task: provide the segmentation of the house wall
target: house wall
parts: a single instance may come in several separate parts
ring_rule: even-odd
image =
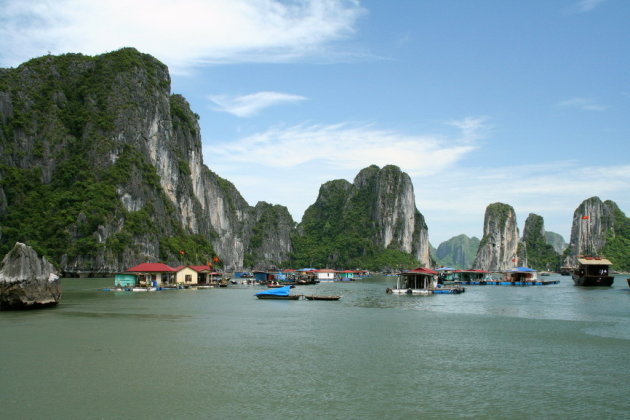
[[[136,285],[136,275],[132,274],[116,274],[114,280],[115,278],[115,286],[127,287],[131,287]]]
[[[319,281],[330,281],[334,280],[335,276],[335,272],[319,272],[317,273]]]
[[[198,273],[194,270],[188,267],[185,267],[176,273],[175,280],[176,284],[185,284],[189,285],[198,283]],[[187,276],[191,276],[188,279]]]

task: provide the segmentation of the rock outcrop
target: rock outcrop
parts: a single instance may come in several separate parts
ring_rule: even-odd
[[[552,246],[555,252],[559,254],[563,254],[568,245],[562,235],[554,232],[545,231],[545,241]]]
[[[16,310],[38,308],[53,306],[59,302],[61,295],[61,288],[59,282],[59,277],[53,265],[44,257],[40,258],[32,248],[22,243],[16,243],[13,249],[4,257],[0,271],[0,310]]]
[[[530,213],[525,222],[523,231],[523,235],[519,249],[519,265],[541,270],[548,271],[557,270],[560,262],[560,256],[554,250],[552,246],[547,243],[545,239],[544,220],[541,216]]]
[[[598,254],[604,246],[606,242],[606,234],[613,226],[613,216],[610,207],[601,201],[599,197],[591,197],[580,204],[574,213],[571,232],[570,249],[570,255],[572,259],[579,255],[585,255],[594,256]]]
[[[582,255],[587,256],[604,256],[613,262],[615,270],[625,271],[630,269],[630,221],[614,202],[609,200],[603,201],[598,197],[591,197],[580,204],[574,212],[570,243],[565,253],[564,266],[575,266],[577,257]]]
[[[183,97],[170,92],[170,77],[166,66],[154,58],[130,47],[94,57],[72,54],[36,58],[15,68],[0,70],[0,198],[0,250],[5,251],[16,241],[33,240],[59,263],[65,275],[101,275],[118,272],[143,261],[163,261],[170,264],[179,264],[181,250],[198,259],[188,263],[200,263],[217,255],[228,269],[242,267],[245,256],[282,261],[288,254],[287,240],[293,228],[292,221],[278,224],[282,231],[263,232],[262,236],[284,238],[253,246],[249,241],[262,235],[252,230],[260,225],[260,209],[249,205],[231,183],[215,174],[203,164],[201,137],[197,116]],[[49,208],[56,208],[56,213],[41,217]]]
[[[479,246],[475,260],[473,264],[474,268],[493,271],[500,271],[512,268],[518,265],[518,255],[519,233],[514,209],[509,205],[501,203],[493,203],[488,206],[485,213],[484,222],[484,234]]]
[[[435,252],[435,256],[439,264],[444,266],[464,269],[472,267],[481,241],[475,237],[470,238],[463,234],[452,238],[440,244]]]
[[[321,186],[316,202],[307,209],[299,226],[295,241],[295,255],[297,263],[309,266],[315,263],[325,266],[354,268],[358,266],[365,267],[378,261],[384,265],[402,263],[400,259],[395,261],[398,256],[404,259],[404,254],[411,258],[408,262],[430,266],[431,262],[429,254],[428,229],[424,218],[416,208],[412,182],[408,175],[395,166],[389,165],[382,168],[374,165],[359,171],[352,184],[344,180],[329,181]],[[384,257],[385,250],[399,254]]]

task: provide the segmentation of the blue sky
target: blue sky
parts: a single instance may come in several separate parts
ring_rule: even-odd
[[[482,237],[484,211],[489,203],[502,202],[514,206],[521,231],[528,213],[543,215],[546,229],[569,238],[573,212],[583,200],[592,196],[613,200],[627,213],[630,209],[630,3],[625,0],[404,0],[388,1],[314,0],[292,1],[264,0],[108,0],[0,0],[0,67],[14,67],[35,56],[73,52],[95,55],[130,45],[154,56],[170,66],[173,92],[184,95],[200,118],[205,163],[209,168],[234,184],[252,206],[261,200],[287,206],[296,222],[316,199],[321,183],[341,178],[351,181],[363,167],[395,164],[412,177],[418,210],[426,217],[430,240],[435,245],[460,233]]]

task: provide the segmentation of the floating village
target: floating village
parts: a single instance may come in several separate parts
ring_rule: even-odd
[[[262,300],[310,300],[339,301],[342,295],[322,295],[315,293],[292,293],[292,289],[298,286],[308,286],[322,283],[351,282],[378,274],[396,278],[395,283],[385,289],[387,294],[421,296],[464,293],[467,286],[542,286],[558,284],[559,280],[542,278],[551,274],[526,267],[517,267],[499,272],[474,269],[462,270],[449,267],[441,267],[434,270],[423,267],[391,273],[375,273],[365,270],[343,270],[307,268],[297,269],[281,269],[226,273],[215,270],[211,261],[204,265],[182,265],[175,267],[162,263],[142,263],[114,276],[113,285],[101,290],[107,292],[154,292],[172,290],[225,288],[231,285],[241,285],[265,287],[253,295]],[[4,258],[0,276],[0,310],[25,309],[54,306],[59,302],[61,295],[59,278],[52,265],[25,244],[17,243],[13,250]],[[577,257],[577,267],[565,270],[564,274],[571,274],[575,286],[588,287],[611,287],[614,281],[611,261],[604,257]]]
[[[375,275],[367,270],[341,270],[308,268],[226,273],[214,270],[211,263],[204,265],[194,265],[171,267],[162,263],[142,263],[114,276],[113,287],[102,289],[106,291],[133,292],[144,292],[185,289],[206,289],[236,285],[253,285],[267,288],[255,294],[258,299],[273,299],[298,300],[302,298],[310,300],[340,300],[340,295],[292,294],[290,290],[296,286],[314,285],[324,282],[350,282]],[[542,286],[558,284],[558,280],[542,279],[551,274],[526,267],[518,267],[500,272],[475,269],[464,270],[448,267],[433,269],[420,267],[386,275],[396,278],[396,283],[384,291],[388,294],[425,296],[439,294],[460,294],[465,292],[467,286]],[[599,257],[582,257],[577,259],[578,267],[569,271],[576,286],[612,286],[614,278],[610,270],[612,263],[607,259]]]

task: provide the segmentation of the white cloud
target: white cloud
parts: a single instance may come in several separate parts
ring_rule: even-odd
[[[299,221],[307,207],[314,202],[321,184],[334,179],[345,179],[351,182],[360,170],[373,164],[382,167],[392,163],[417,179],[446,172],[477,147],[475,143],[484,127],[480,120],[474,130],[472,121],[476,119],[468,118],[454,124],[463,126],[461,130],[453,136],[408,135],[391,130],[376,129],[372,125],[344,123],[329,125],[302,125],[286,127],[277,127],[230,142],[214,142],[203,147],[206,164],[222,176],[232,181],[250,204],[263,200],[287,206],[294,218]]]
[[[559,102],[555,105],[560,107],[575,108],[588,111],[603,111],[607,109],[606,107],[589,98],[577,97],[568,99]]]
[[[302,96],[284,93],[268,91],[264,91],[242,96],[216,95],[209,96],[209,99],[219,107],[216,110],[229,113],[239,117],[249,117],[255,115],[265,108],[281,104],[300,102],[308,98]]]
[[[213,146],[213,155],[219,157],[223,164],[235,163],[241,165],[254,163],[267,166],[289,168],[316,162],[322,167],[333,173],[340,169],[358,170],[373,164],[381,166],[389,164],[397,165],[414,174],[429,174],[436,173],[451,165],[476,148],[474,142],[482,125],[479,120],[474,128],[471,120],[462,122],[461,133],[453,138],[441,138],[437,136],[421,136],[407,135],[389,130],[380,130],[367,125],[354,125],[347,123],[328,125],[301,125],[289,127],[278,127],[246,137],[235,142],[228,142]]]
[[[580,0],[574,6],[576,11],[580,13],[584,13],[589,12],[596,8],[598,6],[606,0]]]
[[[356,0],[308,0],[297,2],[284,2],[277,0],[180,0],[176,2],[165,0],[56,0],[8,0],[3,2],[3,9],[0,18],[0,66],[14,66],[32,57],[51,53],[79,52],[92,55],[130,46],[151,54],[168,64],[175,71],[184,71],[192,66],[210,63],[273,61],[285,61],[320,54],[332,42],[352,35],[358,18],[366,12]]]

